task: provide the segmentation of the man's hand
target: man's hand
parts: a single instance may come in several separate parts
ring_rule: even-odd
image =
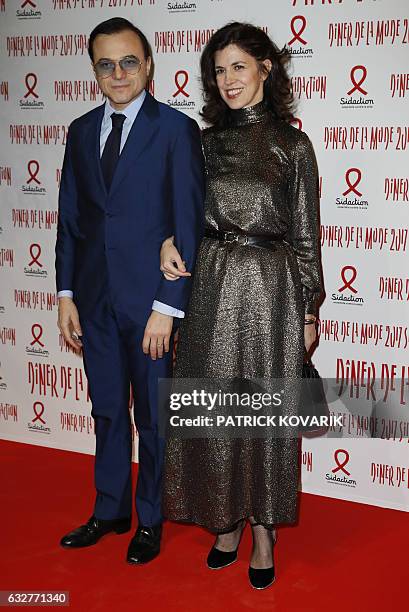
[[[78,311],[73,300],[68,297],[62,297],[58,299],[58,327],[65,340],[76,352],[80,352],[82,347],[82,343],[79,337],[82,336],[82,332],[79,320]]]
[[[142,344],[143,351],[146,355],[150,353],[152,359],[155,360],[163,357],[164,352],[169,352],[170,339],[173,323],[173,316],[163,314],[153,310],[146,324],[144,336]]]

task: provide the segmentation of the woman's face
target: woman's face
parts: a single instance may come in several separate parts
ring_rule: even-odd
[[[264,71],[260,70],[257,60],[252,56],[233,43],[221,50],[216,52],[214,57],[215,65],[216,82],[221,96],[225,103],[232,109],[246,108],[254,105],[263,100],[263,84],[268,75]],[[269,72],[271,69],[271,62],[265,59],[264,64]]]

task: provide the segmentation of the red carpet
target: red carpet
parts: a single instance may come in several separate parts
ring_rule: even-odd
[[[277,579],[274,585],[265,591],[254,591],[247,582],[247,567],[251,544],[251,534],[247,526],[239,553],[239,562],[219,572],[207,570],[204,561],[214,538],[201,528],[165,523],[162,555],[146,567],[127,566],[124,559],[131,534],[106,536],[94,547],[77,551],[60,549],[58,542],[64,533],[84,522],[92,512],[93,491],[92,486],[93,457],[23,444],[0,441],[2,485],[0,490],[1,518],[1,553],[0,590],[64,590],[70,592],[70,609],[78,611],[160,611],[198,612],[255,610],[260,611],[357,611],[407,609],[409,569],[408,555],[409,543],[408,514],[401,512],[303,494],[301,498],[299,526],[280,529],[275,552]]]

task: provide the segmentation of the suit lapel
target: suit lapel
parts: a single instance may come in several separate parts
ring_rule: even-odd
[[[98,108],[96,113],[91,118],[84,132],[85,132],[84,137],[85,145],[84,149],[89,157],[89,163],[91,167],[91,174],[90,178],[94,177],[96,182],[102,193],[102,199],[98,198],[97,200],[101,207],[104,207],[103,203],[107,195],[107,191],[103,177],[100,161],[100,131],[105,109],[105,104],[104,104]]]
[[[156,132],[159,128],[159,113],[157,101],[147,92],[146,97],[140,110],[133,124],[124,147],[123,147],[113,179],[110,190],[110,195],[115,191],[146,148]]]

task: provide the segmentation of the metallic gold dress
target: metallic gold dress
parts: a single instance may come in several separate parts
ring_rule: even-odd
[[[206,227],[243,234],[282,237],[271,249],[204,238],[199,251],[188,313],[181,326],[174,376],[186,378],[271,378],[300,377],[304,352],[304,313],[313,313],[321,290],[318,207],[318,173],[313,149],[307,135],[273,116],[262,102],[250,108],[231,111],[229,127],[203,130],[203,147],[206,159],[207,185],[205,212]],[[295,522],[297,515],[298,461],[298,439],[197,439],[185,440],[172,438],[167,441],[163,487],[163,513],[168,519],[193,522],[214,530],[224,530],[241,518],[251,516],[264,525]]]

